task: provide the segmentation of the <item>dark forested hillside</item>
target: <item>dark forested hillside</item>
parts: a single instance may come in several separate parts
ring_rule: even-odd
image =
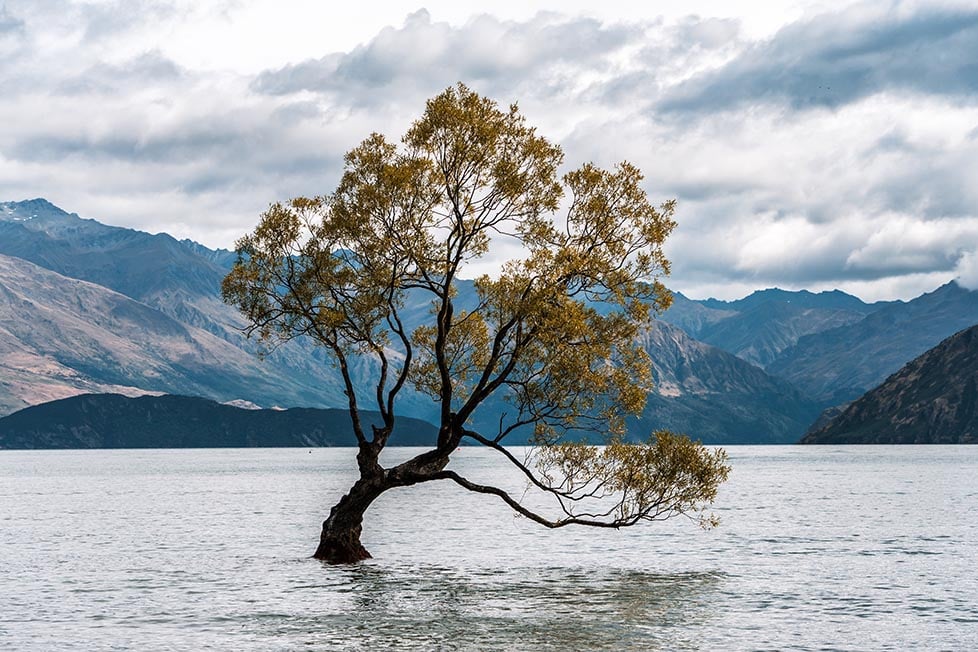
[[[203,399],[181,396],[145,396],[134,398],[111,394],[77,396],[31,407],[0,419],[0,449],[79,448],[160,448],[330,446],[355,446],[356,442],[348,412],[341,409],[248,410]],[[437,439],[437,429],[427,422],[406,418],[401,420],[391,439],[394,445],[429,445]],[[379,422],[376,414],[366,413],[368,423]]]

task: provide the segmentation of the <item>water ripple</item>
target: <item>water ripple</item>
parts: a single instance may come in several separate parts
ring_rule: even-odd
[[[364,542],[377,558],[351,567],[329,567],[307,557],[323,512],[351,480],[348,450],[107,451],[0,454],[0,641],[0,649],[25,650],[661,650],[978,649],[978,579],[973,569],[978,543],[976,448],[733,448],[734,473],[715,506],[724,524],[709,533],[677,521],[622,532],[548,531],[513,516],[497,503],[444,486],[425,486],[382,498],[368,516]],[[465,451],[457,463],[463,472],[491,474],[502,482],[507,471],[474,451]]]

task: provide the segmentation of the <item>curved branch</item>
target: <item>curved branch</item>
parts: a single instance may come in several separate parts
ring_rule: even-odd
[[[603,489],[606,483],[600,482],[588,493],[575,494],[571,491],[565,491],[542,482],[529,467],[518,459],[508,450],[497,441],[485,438],[473,431],[463,429],[463,435],[472,439],[483,445],[492,449],[502,454],[525,475],[529,482],[541,490],[554,495],[561,501],[561,507],[569,515],[568,509],[561,500],[565,499],[576,502],[597,496]],[[527,424],[533,422],[528,420]]]
[[[578,525],[607,528],[618,529],[636,524],[641,519],[641,515],[634,515],[624,519],[617,519],[610,521],[603,521],[573,517],[555,520],[548,519],[527,508],[511,496],[506,491],[494,486],[477,484],[470,481],[453,471],[445,470],[433,474],[428,478],[432,480],[448,479],[470,491],[487,494],[494,495],[500,498],[516,512],[537,523],[551,529],[555,529],[570,525]]]

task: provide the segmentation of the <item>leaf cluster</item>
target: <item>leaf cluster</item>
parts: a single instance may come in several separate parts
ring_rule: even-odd
[[[730,471],[726,452],[721,449],[711,450],[685,436],[662,430],[654,432],[648,443],[628,444],[617,439],[604,448],[568,442],[538,449],[535,462],[552,493],[558,498],[567,519],[609,519],[620,526],[631,525],[641,521],[662,520],[680,515],[696,518],[703,527],[712,527],[718,524],[716,517],[705,513],[705,508],[715,500],[719,485],[726,481]],[[601,512],[589,511],[593,505],[600,506]]]

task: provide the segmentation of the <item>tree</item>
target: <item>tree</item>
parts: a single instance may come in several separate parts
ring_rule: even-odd
[[[670,270],[661,245],[674,226],[672,201],[653,208],[641,186],[641,171],[626,162],[609,171],[588,164],[558,177],[563,152],[529,127],[515,105],[506,110],[460,84],[427,101],[426,110],[397,145],[375,133],[345,155],[345,172],[332,195],[271,204],[254,232],[237,241],[238,260],[223,283],[223,296],[248,318],[248,332],[274,342],[304,335],[327,349],[341,374],[358,448],[359,478],[325,519],[315,557],[339,564],[370,557],[360,542],[363,515],[374,500],[389,489],[448,479],[465,489],[497,496],[520,514],[550,528],[578,525],[616,528],[682,514],[701,516],[729,471],[723,451],[711,452],[686,438],[659,431],[644,445],[625,443],[625,415],[641,410],[651,383],[651,363],[635,338],[654,312],[669,306],[670,295],[657,278]],[[524,473],[529,485],[555,499],[559,516],[549,517],[532,510],[502,488],[474,483],[448,467],[452,453],[465,441],[490,448]],[[437,406],[439,434],[431,449],[389,469],[378,458],[397,426],[398,399],[408,386],[431,397]],[[516,240],[525,255],[502,265],[498,274],[476,278],[477,306],[465,311],[456,307],[456,285],[465,265],[485,255],[494,239]],[[491,432],[473,430],[470,418],[488,402],[502,397],[508,408]],[[533,460],[519,459],[503,443],[528,430],[538,453]],[[431,319],[412,330],[405,316],[406,304],[429,303]],[[370,391],[354,382],[354,367],[367,359],[374,370]],[[364,401],[379,412],[382,424],[365,428],[361,412]],[[600,448],[581,441],[585,433],[597,433],[608,445]]]

